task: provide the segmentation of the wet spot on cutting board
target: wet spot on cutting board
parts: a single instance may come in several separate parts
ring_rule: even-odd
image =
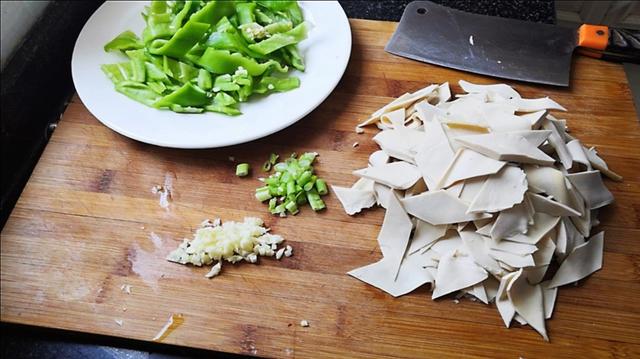
[[[127,276],[132,273],[132,266],[137,254],[135,248],[128,248],[125,252],[125,254],[116,264],[112,273],[113,275],[122,276]]]
[[[339,336],[344,336],[344,328],[346,325],[346,318],[347,312],[346,314],[347,309],[345,304],[340,304],[337,308],[336,330],[336,335]]]
[[[98,288],[95,300],[95,303],[99,304],[104,302],[107,296],[108,291],[110,287],[112,280],[112,276],[111,274],[107,274],[107,275],[101,282]]]
[[[244,353],[256,355],[257,353],[256,343],[256,339],[257,327],[253,325],[243,324],[241,327],[242,334],[242,338],[240,342],[240,347]]]
[[[341,150],[344,146],[345,133],[341,131],[336,131],[333,137],[332,144],[332,149],[335,150]]]
[[[102,193],[108,193],[115,174],[114,170],[105,169],[101,174],[95,181],[93,186],[95,191]]]

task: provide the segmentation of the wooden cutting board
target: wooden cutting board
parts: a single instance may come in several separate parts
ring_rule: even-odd
[[[269,153],[319,151],[318,173],[332,184],[348,186],[355,181],[350,171],[366,166],[368,155],[378,148],[370,139],[378,130],[369,127],[365,134],[355,134],[354,125],[397,96],[432,83],[450,82],[457,93],[459,78],[486,84],[497,80],[402,59],[382,51],[397,23],[351,20],[353,35],[352,58],[344,78],[334,93],[314,112],[290,128],[262,140],[223,149],[203,150],[166,149],[135,142],[104,127],[90,114],[76,96],[70,104],[1,234],[1,321],[147,340],[151,340],[172,313],[183,313],[184,322],[162,341],[168,343],[238,353],[280,357],[383,357],[437,357],[482,356],[511,358],[640,356],[640,136],[640,128],[622,66],[580,57],[576,59],[570,89],[515,84],[524,97],[550,96],[570,110],[565,115],[572,134],[589,146],[596,146],[612,168],[626,178],[621,184],[605,180],[618,201],[602,211],[600,228],[606,230],[604,268],[577,286],[561,287],[553,318],[546,322],[551,340],[548,344],[530,327],[505,328],[495,307],[463,299],[458,305],[450,298],[432,301],[426,287],[396,299],[345,274],[349,270],[380,259],[376,238],[385,211],[378,208],[354,217],[347,216],[334,196],[327,196],[327,210],[318,214],[305,207],[299,215],[283,219],[271,216],[253,197],[260,171],[247,178],[236,178],[230,155],[258,169]],[[280,261],[265,259],[259,264],[224,265],[223,275],[210,280],[203,278],[208,268],[194,268],[167,262],[164,258],[207,217],[241,221],[246,216],[259,216],[294,247],[294,256]],[[151,186],[164,183],[166,177],[173,179],[173,200],[168,209],[161,208]],[[311,324],[306,329],[299,326],[303,318]],[[120,289],[131,284],[131,295]]]

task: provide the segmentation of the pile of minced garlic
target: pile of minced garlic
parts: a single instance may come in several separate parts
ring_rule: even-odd
[[[183,264],[190,264],[198,266],[207,265],[218,261],[205,276],[211,278],[220,273],[223,260],[234,263],[244,260],[251,263],[257,263],[259,256],[274,256],[279,260],[284,256],[288,257],[292,255],[293,248],[288,245],[279,247],[284,240],[281,236],[268,233],[269,229],[265,228],[262,220],[254,217],[246,217],[243,222],[228,221],[222,224],[219,218],[213,221],[205,220],[197,230],[192,241],[185,239],[181,245],[167,256],[167,260]]]

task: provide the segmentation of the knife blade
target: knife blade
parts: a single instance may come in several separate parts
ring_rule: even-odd
[[[552,25],[469,13],[446,7],[427,1],[414,1],[406,7],[398,27],[385,48],[387,52],[411,59],[471,72],[503,78],[560,86],[569,86],[573,50],[580,45],[586,55],[615,61],[638,62],[640,58],[640,32],[633,30],[615,29],[604,26],[582,25],[579,30]]]

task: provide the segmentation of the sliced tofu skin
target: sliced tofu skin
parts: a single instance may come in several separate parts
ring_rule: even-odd
[[[445,190],[454,196],[459,198],[464,188],[464,181],[460,181],[453,185],[452,185]]]
[[[622,181],[623,177],[609,169],[606,163],[602,158],[598,156],[597,151],[593,148],[589,148],[591,149],[586,150],[586,154],[591,164],[595,169],[600,171],[606,175],[606,176],[615,181]]]
[[[506,162],[495,160],[468,149],[461,148],[457,151],[455,156],[447,168],[442,178],[438,181],[437,188],[446,188],[459,181],[494,174],[501,170],[506,164]]]
[[[517,234],[506,238],[506,239],[517,242],[521,243],[532,244],[537,244],[541,240],[555,228],[561,217],[554,217],[543,213],[537,212],[534,216],[534,224],[529,227],[526,234]]]
[[[495,301],[497,308],[506,327],[509,328],[512,321],[515,315],[515,309],[508,296],[507,292],[507,288],[510,286],[511,282],[518,278],[523,273],[518,271],[516,272],[512,272],[506,275],[501,278]]]
[[[354,171],[353,174],[359,177],[367,178],[383,184],[395,189],[399,189],[403,190],[409,188],[420,179],[421,175],[417,167],[406,162],[393,162],[386,164],[362,169]]]
[[[415,231],[411,240],[408,252],[410,254],[421,250],[427,246],[433,243],[444,236],[447,230],[448,225],[433,225],[424,221],[418,219],[416,225]]]
[[[528,193],[527,195],[533,206],[535,211],[545,213],[554,216],[580,216],[581,213],[570,207],[560,202],[555,201],[547,197],[534,193]]]
[[[412,163],[414,163],[414,157],[418,150],[424,143],[424,133],[418,130],[403,128],[390,130],[379,132],[373,139],[388,156]]]
[[[555,305],[555,303],[557,296],[558,288],[549,288],[549,281],[544,281],[541,285],[543,292],[544,307],[545,315],[545,319],[551,319]]]
[[[523,167],[524,168],[529,186],[540,190],[550,196],[557,201],[568,206],[571,206],[570,195],[567,188],[565,180],[565,175],[560,171],[551,167],[547,167],[528,165]]]
[[[495,241],[499,241],[504,238],[510,237],[515,235],[527,233],[529,221],[528,216],[528,212],[525,203],[520,203],[511,208],[501,211],[490,230],[490,237]]]
[[[589,209],[593,209],[600,208],[613,202],[614,198],[610,191],[606,187],[603,182],[599,171],[586,171],[578,173],[568,174],[567,177],[572,184],[573,184],[584,199]]]
[[[388,206],[380,232],[377,239],[382,253],[384,257],[388,262],[390,267],[393,271],[393,279],[397,274],[403,257],[407,249],[413,225],[412,221],[404,210],[395,192],[392,191],[388,197]]]
[[[352,270],[348,274],[362,281],[380,289],[395,297],[406,294],[427,283],[432,283],[435,279],[430,270],[423,267],[424,259],[424,255],[418,253],[405,257],[400,267],[397,277],[391,276],[394,266],[388,262],[385,258],[375,263],[359,268]]]
[[[525,131],[513,131],[507,133],[514,135],[521,136],[534,146],[537,147],[541,146],[548,138],[551,134],[551,131],[545,130],[529,130]]]
[[[461,231],[459,234],[465,247],[465,251],[471,255],[475,262],[496,277],[500,277],[504,274],[504,270],[499,265],[496,260],[489,255],[489,251],[484,242],[483,237],[474,232],[468,231]]]
[[[534,112],[542,110],[556,110],[567,111],[564,107],[560,105],[556,102],[548,97],[533,99],[518,99],[512,101],[515,106],[517,106],[517,112]]]
[[[592,170],[592,167],[587,156],[585,149],[582,145],[579,140],[570,140],[566,145],[573,160],[574,164],[578,163],[582,165],[588,171]]]
[[[479,213],[467,213],[467,204],[442,189],[437,191],[430,191],[408,198],[402,200],[404,207],[408,213],[422,220],[430,223],[434,225],[448,224],[474,220],[484,218],[490,218],[491,214]]]
[[[472,286],[485,280],[488,276],[487,272],[475,263],[471,256],[457,251],[453,251],[441,257],[439,264],[433,292],[432,299],[436,299],[450,293]]]
[[[505,84],[498,84],[484,85],[474,84],[464,80],[460,80],[459,83],[460,87],[467,93],[493,93],[499,95],[505,99],[519,99],[521,98],[520,94],[511,87]]]
[[[574,248],[572,251],[562,263],[559,269],[549,283],[549,287],[552,288],[572,283],[584,278],[590,274],[602,268],[603,246],[603,241],[604,237],[603,232],[599,233],[590,238],[587,242]]]
[[[551,131],[548,141],[555,150],[561,162],[566,170],[570,169],[573,163],[573,159],[569,150],[564,140],[558,130],[556,126],[547,119],[542,122],[542,128]]]
[[[358,213],[363,209],[372,207],[376,202],[375,194],[373,190],[362,190],[335,186],[331,186],[333,192],[341,203],[347,214],[352,215]]]
[[[369,165],[374,166],[378,166],[387,164],[389,162],[390,158],[384,151],[380,150],[373,152],[369,157]]]
[[[545,323],[544,297],[541,285],[532,285],[527,282],[526,276],[522,275],[522,268],[520,273],[514,280],[510,282],[507,288],[507,294],[509,299],[513,305],[517,314],[521,315],[525,319],[528,324],[538,331],[545,341],[549,341],[546,330]]]
[[[373,139],[380,149],[369,156],[369,167],[354,172],[360,179],[349,188],[334,186],[333,192],[349,215],[376,204],[387,209],[377,241],[384,257],[377,262],[352,270],[350,275],[394,296],[404,295],[430,282],[433,300],[453,293],[456,298],[466,297],[486,303],[494,302],[507,328],[513,321],[533,327],[547,341],[545,321],[552,316],[559,287],[581,280],[602,267],[603,232],[585,240],[600,222],[597,217],[600,208],[612,202],[613,198],[602,179],[602,175],[618,180],[623,179],[610,169],[594,148],[587,148],[568,131],[569,120],[554,118],[555,110],[566,110],[550,98],[523,99],[514,88],[504,84],[480,85],[461,80],[460,85],[467,93],[452,95],[448,83],[428,86],[413,93],[407,93],[376,111],[364,124],[376,124],[381,130]]]
[[[540,128],[541,124],[541,122],[545,119],[548,112],[547,110],[540,110],[540,111],[522,114],[522,115],[518,116],[524,119],[525,119],[531,123],[531,128],[535,130],[536,129]]]
[[[464,146],[491,158],[503,161],[510,161],[522,163],[529,163],[545,165],[552,165],[555,161],[528,141],[523,136],[507,133],[491,133],[489,134],[459,137],[455,140]]]
[[[471,213],[496,212],[511,208],[515,205],[522,202],[528,187],[525,173],[520,168],[512,166],[506,166],[495,175],[489,176],[476,196],[470,204],[468,210]]]
[[[506,240],[503,240],[496,243],[491,239],[487,237],[484,237],[485,245],[490,249],[507,252],[514,254],[523,255],[532,254],[538,250],[538,248],[536,245],[514,242]]]

